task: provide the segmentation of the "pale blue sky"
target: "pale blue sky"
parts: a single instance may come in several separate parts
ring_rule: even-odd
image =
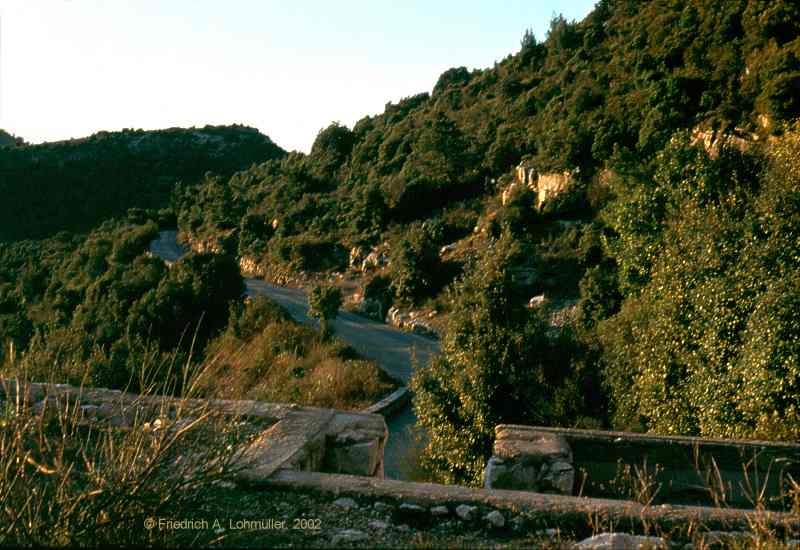
[[[307,151],[319,130],[335,120],[351,126],[364,115],[382,112],[385,104],[424,91],[430,91],[439,75],[450,67],[484,68],[518,50],[521,36],[528,27],[542,40],[554,13],[580,21],[592,8],[596,0],[126,0],[0,0],[0,127],[35,143],[85,136],[100,130],[240,123],[256,127],[286,149]]]

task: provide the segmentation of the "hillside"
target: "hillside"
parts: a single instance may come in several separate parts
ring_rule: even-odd
[[[497,423],[594,427],[720,437],[795,439],[800,436],[800,77],[800,8],[790,1],[602,0],[582,22],[555,17],[542,41],[525,32],[519,50],[484,70],[448,69],[428,92],[404,99],[348,128],[336,122],[320,131],[309,154],[287,153],[253,129],[238,127],[103,133],[79,141],[0,148],[0,194],[0,243],[0,274],[0,322],[4,367],[14,373],[23,361],[43,375],[52,370],[64,379],[123,386],[144,361],[170,368],[212,349],[245,375],[238,390],[248,395],[282,396],[259,377],[279,362],[298,396],[311,376],[310,357],[331,359],[343,373],[352,357],[305,331],[301,338],[266,305],[242,305],[240,269],[271,281],[337,284],[350,296],[350,307],[375,318],[440,333],[442,356],[417,366],[412,380],[417,418],[431,437],[421,461],[435,480],[479,484]],[[171,269],[145,251],[158,228],[177,222],[180,236],[199,251]],[[232,349],[261,349],[258,361],[239,360]]]
[[[108,218],[123,215],[131,208],[159,209],[168,208],[177,181],[190,186],[208,171],[227,176],[256,162],[282,157],[285,152],[257,130],[241,126],[221,127],[207,127],[200,129],[177,129],[150,131],[99,132],[87,138],[59,142],[11,147],[0,147],[0,194],[8,199],[0,202],[0,242],[51,236],[59,231],[86,232]]]
[[[186,239],[245,257],[254,271],[273,279],[322,278],[341,272],[361,296],[378,303],[363,307],[382,317],[390,305],[429,311],[443,329],[443,358],[418,370],[416,412],[432,435],[426,461],[446,481],[478,481],[496,422],[596,426],[718,436],[793,438],[800,426],[800,323],[798,319],[798,130],[790,124],[800,115],[800,10],[791,2],[740,1],[707,3],[694,0],[637,2],[603,0],[581,23],[555,18],[544,41],[526,32],[518,52],[483,70],[450,69],[442,74],[431,90],[387,106],[382,114],[360,120],[352,129],[335,123],[320,132],[309,155],[293,154],[223,178],[210,178],[177,200],[179,228]]]

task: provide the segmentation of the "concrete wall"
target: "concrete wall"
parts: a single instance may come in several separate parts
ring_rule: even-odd
[[[765,497],[780,496],[782,483],[788,475],[800,480],[800,444],[701,438],[539,427],[501,425],[496,428],[495,456],[509,464],[508,447],[515,445],[522,450],[533,441],[542,441],[541,448],[554,449],[543,454],[550,457],[538,463],[563,461],[569,454],[575,473],[571,494],[598,496],[618,495],[627,489],[633,494],[641,490],[641,479],[651,483],[656,503],[714,504],[708,487],[715,487],[719,495],[724,494],[727,504],[742,507],[752,507],[752,493],[766,487]],[[513,488],[514,482],[524,489],[528,479],[505,481],[504,488]],[[517,462],[526,459],[518,456]]]
[[[142,396],[109,389],[79,388],[63,384],[19,383],[15,380],[0,380],[0,408],[24,402],[34,414],[60,410],[78,405],[82,421],[124,429],[141,426],[146,422],[160,421],[166,426],[175,424],[178,414],[183,422],[210,412],[249,422],[258,431],[253,441],[239,451],[238,459],[244,467],[240,475],[240,482],[259,483],[281,469],[350,474],[382,478],[384,449],[388,436],[385,420],[377,414],[251,401],[182,399],[165,396]]]

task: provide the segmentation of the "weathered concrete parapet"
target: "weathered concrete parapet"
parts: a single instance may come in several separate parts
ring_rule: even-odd
[[[769,501],[777,500],[785,489],[782,485],[788,477],[800,480],[800,443],[732,440],[544,427],[498,425],[494,453],[487,466],[485,477],[487,487],[542,491],[539,479],[548,474],[555,481],[563,481],[562,489],[571,488],[577,471],[584,477],[579,481],[585,496],[609,496],[607,489],[612,486],[620,487],[635,481],[626,476],[626,471],[648,481],[653,487],[653,503],[712,505],[712,490],[724,496],[727,505],[746,507],[753,506],[751,493],[757,490]],[[571,464],[571,473],[564,467],[562,475],[555,475],[562,468],[552,466],[543,473],[531,465],[562,462]]]
[[[252,401],[183,399],[166,396],[144,396],[101,388],[79,388],[64,384],[19,383],[15,380],[0,380],[0,407],[5,403],[26,403],[32,411],[45,414],[71,407],[79,400],[83,421],[125,429],[153,424],[166,427],[195,418],[210,411],[244,420],[256,430],[254,440],[237,451],[236,460],[242,467],[239,477],[241,482],[256,483],[264,481],[279,469],[285,469],[383,477],[384,448],[389,435],[384,418],[377,414]]]
[[[571,448],[565,439],[559,435],[540,431],[530,427],[514,425],[498,425],[495,430],[496,436],[493,455],[487,464],[485,472],[485,488],[490,489],[495,488],[555,493],[568,495],[572,493],[575,477],[575,471],[572,464],[573,457]]]

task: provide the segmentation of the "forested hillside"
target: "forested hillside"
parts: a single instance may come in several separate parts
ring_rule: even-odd
[[[297,273],[320,280],[345,271],[356,280],[363,298],[378,300],[381,318],[390,305],[428,311],[442,324],[442,357],[418,368],[413,383],[416,414],[431,438],[423,459],[439,480],[479,483],[497,423],[552,424],[730,437],[796,439],[800,434],[800,88],[800,8],[788,0],[601,0],[582,22],[554,18],[547,36],[523,35],[519,51],[482,70],[448,69],[427,91],[387,106],[382,114],[363,118],[350,128],[335,122],[320,131],[309,154],[285,153],[255,131],[237,128],[95,135],[86,142],[0,148],[0,192],[13,199],[0,205],[0,240],[43,237],[64,229],[82,231],[132,208],[165,208],[176,180],[183,180],[161,222],[175,215],[181,237],[224,253],[216,261],[202,254],[172,270],[141,254],[143,241],[157,226],[140,224],[158,214],[133,211],[111,242],[98,232],[86,239],[64,235],[37,243],[15,243],[1,249],[2,335],[47,351],[77,345],[82,334],[92,334],[97,347],[81,349],[81,358],[98,356],[98,376],[130,374],[127,351],[148,331],[159,338],[146,341],[160,353],[188,352],[176,338],[201,311],[218,313],[200,343],[234,330],[208,289],[236,287],[231,257],[243,257],[262,274]],[[60,275],[42,275],[37,262]]]
[[[224,127],[207,127],[200,129],[176,129],[157,131],[128,130],[120,132],[100,132],[88,138],[28,146],[8,134],[0,135],[0,193],[5,199],[0,204],[0,242],[50,236],[62,230],[77,232],[87,231],[108,218],[123,215],[131,208],[168,208],[176,182],[193,185],[207,170],[227,176],[256,162],[281,157],[286,153],[268,138],[254,129],[240,126]]]
[[[249,256],[264,269],[315,272],[347,270],[349,249],[388,245],[390,260],[385,278],[364,275],[365,294],[380,287],[396,305],[430,306],[447,315],[443,358],[420,369],[415,383],[418,416],[432,435],[427,461],[446,480],[478,479],[497,422],[555,423],[722,436],[794,437],[800,427],[800,325],[795,304],[798,294],[798,132],[789,124],[800,115],[800,12],[792,2],[604,1],[581,23],[555,18],[546,37],[522,36],[520,51],[484,70],[451,69],[443,73],[431,90],[386,106],[384,113],[360,120],[352,129],[335,123],[320,132],[309,155],[292,154],[225,178],[207,178],[197,192],[187,193],[178,202],[179,229],[190,239],[214,240],[231,253]],[[535,175],[568,180],[568,191],[540,204],[534,192],[512,185],[518,163]],[[548,310],[523,307],[536,294],[560,304],[577,302],[575,320],[553,328]],[[437,249],[450,243],[462,254],[446,259]]]

